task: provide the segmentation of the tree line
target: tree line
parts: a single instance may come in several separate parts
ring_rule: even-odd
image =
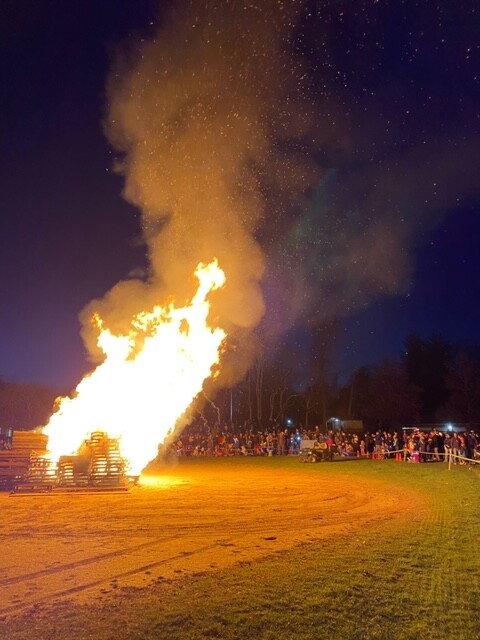
[[[25,384],[8,382],[0,378],[0,428],[10,428],[16,430],[30,430],[46,423],[52,411],[58,392],[47,386],[36,384]]]
[[[221,423],[248,423],[263,426],[275,424],[284,425],[288,417],[297,425],[307,428],[325,424],[330,417],[363,420],[368,429],[389,429],[408,424],[449,422],[480,423],[480,349],[479,345],[459,350],[439,336],[422,339],[415,334],[408,337],[401,357],[372,366],[363,366],[354,371],[345,382],[336,372],[336,334],[334,325],[311,328],[311,343],[306,350],[287,344],[273,351],[264,349],[258,342],[255,360],[243,380],[231,389],[223,389],[205,397],[196,409],[211,421]],[[43,385],[6,382],[0,378],[0,427],[27,430],[46,424],[59,391]]]
[[[255,423],[259,425],[282,424],[290,417],[296,425],[308,428],[325,424],[330,417],[337,416],[344,420],[351,419],[363,420],[367,428],[384,430],[406,425],[452,422],[474,424],[480,422],[480,349],[477,345],[459,349],[436,334],[425,340],[414,334],[406,339],[403,352],[398,359],[388,360],[376,365],[359,367],[344,381],[335,371],[335,332],[331,327],[315,328],[306,359],[302,363],[292,347],[285,349],[273,360],[266,357],[262,349],[258,350],[257,356],[245,379],[232,390],[223,391],[217,400],[217,412],[226,421]],[[303,384],[299,385],[299,371],[303,379]]]

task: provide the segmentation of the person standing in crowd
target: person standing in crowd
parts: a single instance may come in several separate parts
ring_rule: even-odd
[[[425,462],[427,461],[427,457],[425,453],[426,451],[426,447],[424,434],[420,433],[419,432],[418,441],[419,462]]]
[[[393,451],[397,452],[401,450],[403,447],[402,443],[397,432],[396,431],[393,435],[392,442]]]
[[[366,457],[369,458],[373,454],[375,446],[374,438],[373,437],[370,433],[366,433],[365,437],[365,441]]]
[[[459,435],[459,448],[458,452],[459,456],[459,464],[463,465],[467,464],[466,459],[465,461],[466,456],[465,439],[464,435]]]
[[[360,446],[359,444],[360,450],[360,456],[363,457],[361,458],[366,457],[366,444],[364,439],[360,440]]]
[[[280,430],[278,435],[277,448],[277,454],[282,456],[286,455],[287,451],[287,431],[285,430]]]
[[[460,441],[457,433],[453,433],[452,437],[451,438],[450,445],[451,449],[450,454],[452,458],[453,464],[457,464],[459,452]]]
[[[333,437],[333,432],[329,431],[326,441],[327,447],[327,457],[328,461],[333,461],[334,459],[335,449],[335,445]]]
[[[440,461],[440,436],[437,430],[435,428],[431,433],[431,438],[430,436],[431,444],[431,448],[433,451],[433,460],[436,461]]]
[[[444,447],[444,462],[449,462],[451,453],[451,442],[452,438],[449,434],[445,434],[444,439],[443,445]]]
[[[476,447],[477,443],[474,431],[472,430],[465,435],[465,442],[466,458],[473,461],[474,455],[474,451]]]
[[[377,460],[381,456],[383,448],[383,444],[384,442],[383,437],[380,431],[377,431],[374,437],[375,453]]]

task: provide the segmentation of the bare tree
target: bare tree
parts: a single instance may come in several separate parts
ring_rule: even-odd
[[[478,420],[480,413],[480,369],[477,363],[466,353],[461,353],[455,360],[450,367],[446,377],[446,387],[450,393],[450,397],[446,407],[445,414],[446,418],[469,423]]]

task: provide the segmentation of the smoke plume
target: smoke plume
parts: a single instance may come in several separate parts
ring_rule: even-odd
[[[324,321],[362,309],[380,296],[404,294],[411,285],[414,249],[432,226],[463,197],[478,191],[475,171],[478,143],[468,142],[460,129],[436,131],[441,118],[455,109],[441,83],[424,87],[442,108],[412,114],[406,101],[416,99],[417,88],[402,66],[385,85],[388,39],[384,27],[390,20],[391,7],[376,5],[369,11],[355,12],[350,2],[326,3],[263,1],[256,4],[232,1],[177,3],[153,34],[123,48],[116,58],[108,84],[107,136],[119,155],[117,168],[125,177],[124,197],[141,210],[142,231],[150,266],[145,278],[118,283],[101,301],[94,301],[84,312],[85,320],[96,310],[115,331],[140,308],[149,308],[171,294],[182,303],[194,286],[192,274],[197,263],[217,257],[227,276],[227,286],[212,299],[215,318],[235,341],[235,370],[226,372],[230,383],[244,373],[253,349],[252,332],[259,325],[264,340],[273,342],[299,319],[312,315]],[[419,7],[398,34],[399,47],[407,46],[415,29],[428,29],[430,14]],[[85,321],[84,339],[94,354],[93,338]],[[427,79],[428,52],[417,64]],[[470,117],[465,106],[464,126]]]
[[[237,359],[248,361],[250,331],[259,323],[265,311],[260,282],[265,269],[265,255],[255,235],[269,217],[273,225],[278,211],[267,212],[268,195],[297,201],[318,179],[318,169],[311,158],[313,118],[301,57],[293,55],[290,38],[301,15],[297,3],[263,2],[256,6],[233,2],[216,3],[188,3],[165,18],[160,32],[118,56],[108,83],[108,114],[105,127],[109,140],[121,156],[117,168],[125,177],[124,197],[141,210],[143,238],[147,248],[150,267],[145,279],[120,282],[102,300],[91,303],[83,313],[85,320],[96,310],[113,330],[120,330],[132,312],[172,295],[181,302],[193,291],[193,271],[197,264],[217,257],[227,277],[227,286],[214,297],[214,313],[229,335],[236,336]],[[93,354],[95,349],[86,321],[84,337]]]

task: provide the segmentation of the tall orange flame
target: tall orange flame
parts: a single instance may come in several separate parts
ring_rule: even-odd
[[[155,306],[151,312],[141,312],[132,318],[130,332],[126,335],[115,335],[103,327],[100,317],[95,318],[99,331],[98,344],[105,354],[105,360],[78,384],[74,398],[64,397],[44,429],[49,438],[49,453],[54,462],[61,456],[75,453],[89,433],[102,430],[111,437],[120,437],[121,454],[130,463],[129,473],[136,475],[156,456],[157,448],[202,388],[204,380],[214,374],[214,367],[219,361],[219,349],[226,335],[222,329],[208,327],[207,320],[210,306],[207,297],[210,292],[223,286],[226,277],[215,260],[207,265],[200,264],[194,272],[200,285],[190,303],[182,308],[175,308],[173,303],[165,307]]]

